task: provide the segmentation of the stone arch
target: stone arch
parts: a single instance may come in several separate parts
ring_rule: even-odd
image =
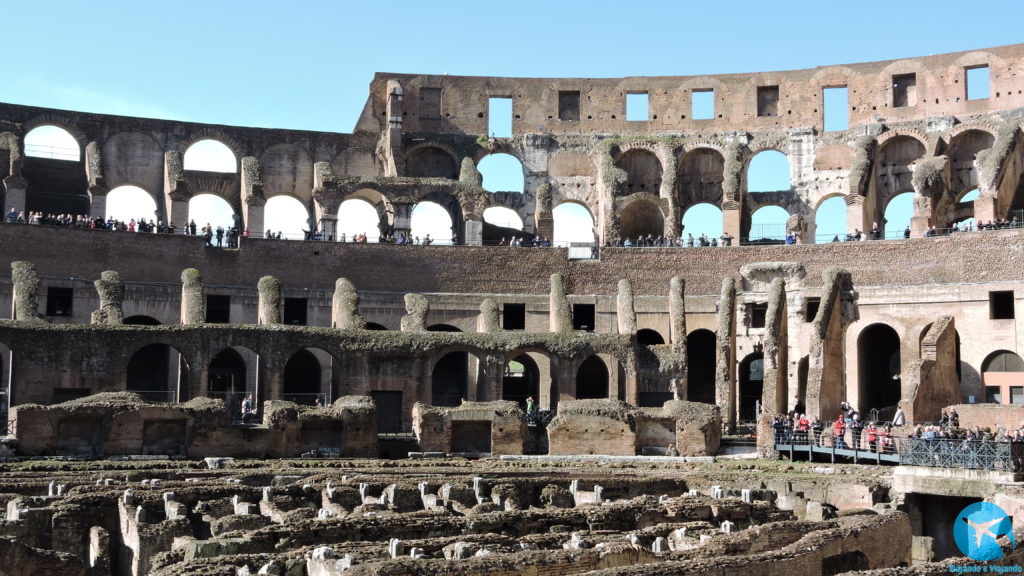
[[[122,185],[112,189],[106,194],[105,211],[104,217],[127,222],[133,219],[145,218],[147,220],[162,220],[162,202],[156,195],[142,187],[130,185]]]
[[[760,352],[755,352],[746,356],[740,361],[738,371],[738,396],[737,400],[738,416],[739,421],[749,422],[756,421],[758,408],[762,397],[764,370],[764,355]]]
[[[557,245],[564,245],[570,242],[595,242],[596,219],[593,212],[585,203],[574,201],[564,201],[555,206],[552,211],[553,223],[553,242]],[[590,219],[589,228],[584,215],[584,211]]]
[[[609,370],[604,361],[598,355],[592,355],[583,361],[576,371],[575,394],[575,399],[600,399],[609,397]]]
[[[309,152],[298,145],[290,143],[282,143],[268,147],[260,156],[260,177],[263,183],[263,192],[265,197],[269,198],[280,195],[290,195],[297,198],[304,204],[308,204],[312,198],[312,192],[314,179],[313,172],[313,161]]]
[[[456,155],[436,144],[422,144],[411,148],[405,152],[406,176],[412,177],[443,178],[455,180],[459,179],[459,167]]]
[[[887,324],[875,323],[864,328],[857,337],[858,386],[859,410],[865,414],[872,409],[881,409],[896,406],[902,397],[902,386],[901,339],[896,330]],[[820,415],[825,419],[832,415]]]
[[[446,211],[451,219],[451,229],[453,233],[458,234],[459,238],[465,239],[464,229],[465,217],[462,205],[458,197],[445,191],[439,190],[434,190],[418,198],[416,202],[416,205],[426,202],[431,202],[437,204]],[[414,204],[413,211],[417,208]],[[440,240],[444,240],[443,236]]]
[[[953,196],[959,196],[968,190],[977,187],[979,182],[974,163],[978,153],[990,149],[994,143],[995,139],[994,135],[988,131],[976,128],[972,128],[960,132],[951,139],[947,152],[950,164],[950,182],[949,193]]]
[[[377,190],[370,188],[360,188],[345,196],[339,205],[337,230],[338,236],[345,232],[347,241],[352,241],[356,234],[366,233],[369,241],[376,242],[380,235],[388,233],[393,226],[395,210],[389,198]],[[359,214],[354,214],[350,216],[344,212],[349,201],[355,201],[364,202],[373,208],[377,215],[376,222],[364,222],[365,215]],[[349,208],[353,208],[355,204],[349,203]]]
[[[773,204],[758,206],[751,214],[749,218],[749,227],[741,237],[747,238],[749,242],[767,244],[777,243],[781,244],[785,241],[786,233],[786,227],[790,214],[784,207]]]
[[[880,139],[874,162],[875,174],[875,183],[878,205],[884,203],[886,199],[895,194],[908,191],[913,191],[912,181],[913,165],[925,156],[927,149],[925,142],[917,137],[906,134],[901,134],[890,137],[884,143]]]
[[[636,338],[637,343],[646,346],[657,345],[661,345],[665,344],[665,338],[657,330],[646,328],[637,331]]]
[[[502,192],[512,192],[521,193],[525,192],[526,169],[522,160],[512,153],[502,151],[488,154],[478,160],[477,168],[482,177],[482,187],[486,190],[493,193]]]
[[[684,213],[688,208],[700,203],[707,203],[721,207],[723,196],[724,166],[725,162],[721,152],[713,148],[700,147],[689,150],[679,159],[677,170],[677,183],[678,189],[677,204],[680,214]]]
[[[376,331],[385,331],[390,330],[385,325],[377,323],[371,322],[367,322],[365,326],[365,330]]]
[[[615,166],[625,171],[628,179],[622,184],[621,194],[626,195],[641,192],[646,192],[657,196],[660,192],[663,173],[663,167],[661,161],[653,151],[643,148],[636,147],[625,151],[615,160]]]
[[[323,406],[328,403],[330,384],[330,372],[325,383],[324,376],[324,367],[312,348],[304,348],[294,352],[285,363],[283,374],[283,400],[311,406],[315,405],[318,398]],[[331,356],[322,350],[315,349],[322,355]],[[329,372],[331,366],[326,366]]]
[[[814,243],[828,243],[837,238],[842,239],[849,230],[848,226],[847,207],[844,194],[827,194],[819,199],[814,208]]]
[[[163,204],[163,180],[164,148],[156,138],[149,134],[138,132],[120,132],[113,135],[104,142],[102,155],[105,184],[111,189],[124,185],[138,186],[153,195],[159,207]]]
[[[993,352],[986,356],[982,363],[982,372],[1024,372],[1024,360],[1017,353],[1005,349],[1001,349]]]
[[[747,163],[746,172],[747,191],[752,192],[770,192],[787,191],[792,189],[791,174],[791,168],[788,155],[781,151],[770,147],[759,151],[752,155]]]
[[[243,156],[237,149],[220,138],[214,137],[205,137],[192,141],[182,152],[182,165],[185,170],[238,174],[240,169],[240,161]],[[214,156],[215,160],[208,161],[203,158],[209,155]]]
[[[261,413],[263,401],[273,399],[265,388],[259,373],[260,354],[244,346],[232,345],[222,348],[208,360],[206,389],[208,397],[223,399],[233,420],[241,421],[241,404],[246,395],[251,394],[254,399],[253,407]]]
[[[479,360],[476,356],[465,350],[452,350],[439,356],[431,370],[431,406],[457,406],[468,397],[471,389],[471,377],[476,375],[470,373],[470,362],[471,358]]]
[[[306,239],[305,231],[311,231],[315,228],[309,207],[305,201],[291,193],[280,193],[273,196],[267,197],[267,202],[265,206],[264,227],[264,235],[272,231],[282,232],[284,238]]]
[[[382,175],[381,167],[373,150],[367,148],[353,147],[344,150],[336,155],[332,163],[332,171],[334,175],[347,176],[378,177]]]
[[[687,369],[687,400],[711,404],[715,404],[715,386],[716,350],[717,338],[713,331],[705,329],[697,329],[688,334],[686,340],[688,364]]]
[[[527,353],[519,353],[506,362],[502,380],[502,386],[501,399],[515,402],[525,409],[526,399],[531,396],[536,403],[540,396],[540,370],[535,360]]]
[[[231,151],[235,158],[236,162],[236,174],[240,165],[240,159],[247,155],[246,147],[226,131],[213,127],[206,126],[198,129],[193,132],[186,138],[178,142],[177,149],[182,155],[183,163],[185,154],[195,144],[204,140],[213,140],[225,146]]]
[[[215,231],[219,225],[226,229],[237,224],[240,217],[240,199],[229,200],[217,192],[204,192],[193,195],[188,201],[188,219],[197,221],[197,231],[208,222]]]
[[[723,232],[723,217],[720,205],[704,202],[687,206],[682,215],[682,231],[688,244],[691,234],[694,238],[697,246],[702,236],[712,239],[720,237]]]
[[[147,400],[157,402],[176,402],[189,388],[189,366],[185,356],[173,346],[161,343],[150,343],[136,350],[130,357],[126,367],[126,377],[125,390],[139,394]]]
[[[619,232],[621,237],[630,239],[642,236],[660,237],[665,229],[665,216],[657,202],[658,198],[645,193],[635,194],[628,198],[618,212]]]
[[[89,142],[89,138],[79,124],[76,116],[67,116],[54,112],[48,112],[37,116],[36,116],[22,123],[22,130],[25,137],[36,129],[46,126],[52,126],[60,129],[69,134],[77,143],[80,152],[84,150]]]

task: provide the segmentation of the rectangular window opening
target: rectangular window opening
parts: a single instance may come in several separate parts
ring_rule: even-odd
[[[573,304],[573,324],[574,330],[587,331],[595,331],[595,320],[596,316],[594,304]]]
[[[432,87],[422,87],[419,92],[420,100],[420,116],[424,118],[438,118],[441,114],[441,99],[442,93],[440,88]]]
[[[711,89],[705,89],[703,90],[693,90],[691,97],[691,118],[695,120],[701,120],[714,119],[715,115],[714,104],[715,92]]]
[[[909,74],[895,75],[892,77],[893,91],[893,107],[907,107],[914,106],[917,98],[916,89],[916,74],[911,73]]]
[[[824,108],[823,112],[824,128],[825,132],[847,130],[849,126],[849,114],[848,87],[839,87],[823,88],[823,94]]]
[[[580,91],[559,91],[558,96],[558,119],[561,121],[578,121],[580,118]]]
[[[526,304],[504,303],[502,311],[503,315],[502,326],[504,330],[525,330]]]
[[[230,315],[231,295],[218,295],[208,294],[206,301],[206,323],[213,323],[226,324],[230,323]]]
[[[751,328],[765,328],[766,324],[767,303],[752,303],[750,310]]]
[[[646,91],[642,93],[630,93],[626,95],[626,117],[627,121],[649,121],[649,95]]]
[[[779,86],[759,86],[757,89],[757,117],[773,117],[778,115]]]
[[[988,403],[1001,404],[1001,388],[998,386],[986,386],[986,402]]]
[[[1024,404],[1024,387],[1020,386],[1010,386],[1010,398],[1012,404]]]
[[[73,307],[73,288],[53,287],[48,287],[47,291],[46,312],[46,316],[69,317],[72,315]]]
[[[1015,319],[1015,300],[1014,291],[993,291],[989,292],[990,319]]]
[[[821,300],[820,297],[810,297],[805,300],[805,307],[804,322],[812,322],[815,318],[819,309]]]
[[[990,95],[990,74],[988,65],[981,66],[970,67],[965,69],[965,82],[966,96],[967,100],[989,99]]]
[[[490,136],[496,138],[510,138],[513,134],[513,102],[511,97],[497,97],[488,99],[488,131]]]
[[[308,298],[285,298],[284,303],[283,320],[285,324],[292,325],[307,325],[307,320]]]

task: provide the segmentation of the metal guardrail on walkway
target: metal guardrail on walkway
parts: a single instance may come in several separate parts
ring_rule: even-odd
[[[865,436],[856,448],[842,443],[836,444],[828,434],[814,442],[814,438],[797,433],[787,437],[779,437],[774,448],[782,455],[788,454],[791,459],[797,459],[806,455],[807,459],[836,462],[837,458],[848,459],[856,463],[869,463],[1001,471],[1020,471],[1024,462],[1024,444],[1004,441],[910,438],[894,438],[887,446],[880,441],[871,446],[867,444]]]

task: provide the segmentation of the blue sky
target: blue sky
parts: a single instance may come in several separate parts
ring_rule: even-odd
[[[386,3],[326,1],[172,2],[105,1],[40,1],[13,2],[4,8],[4,40],[9,49],[0,86],[0,100],[21,104],[234,125],[350,132],[362,108],[375,71],[463,75],[602,77],[750,72],[911,57],[1021,42],[1022,3],[994,1],[975,6],[959,2],[900,3],[888,2],[623,2],[523,1],[496,3],[396,0]]]

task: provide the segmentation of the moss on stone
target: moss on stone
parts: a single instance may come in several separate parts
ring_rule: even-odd
[[[849,194],[854,195],[866,196],[867,191],[867,184],[871,169],[872,160],[872,154],[876,140],[874,136],[866,135],[855,140],[852,146],[854,153],[854,157],[849,174]]]
[[[679,349],[685,350],[687,331],[685,313],[685,280],[681,277],[675,276],[670,279],[669,292],[670,334],[670,340],[673,347]]]
[[[459,181],[465,184],[478,187],[482,186],[483,178],[472,158],[466,156],[462,161],[460,169],[460,174]]]
[[[480,309],[480,313],[478,321],[478,332],[487,333],[501,332],[501,309],[493,298],[486,298],[481,302]]]
[[[715,371],[716,393],[716,402],[725,405],[728,410],[728,418],[731,426],[734,418],[732,407],[734,403],[729,399],[734,398],[732,390],[734,386],[733,378],[734,370],[733,362],[735,331],[735,301],[736,297],[735,280],[731,276],[723,279],[718,312],[718,322],[716,334],[716,364]]]
[[[929,198],[938,199],[946,189],[946,176],[949,163],[947,156],[942,155],[919,160],[914,166],[912,178],[912,184],[915,191]]]
[[[273,276],[268,275],[260,278],[258,282],[259,306],[259,323],[271,325],[282,323],[281,304],[281,283],[279,279]]]
[[[979,176],[979,188],[983,191],[995,191],[1001,170],[1007,157],[1011,153],[1020,137],[1021,132],[1015,123],[1005,123],[1000,126],[992,146],[977,153],[976,158]]]
[[[617,293],[616,308],[618,324],[618,330],[620,334],[635,334],[637,331],[637,323],[632,286],[628,279],[620,279],[617,286]]]

